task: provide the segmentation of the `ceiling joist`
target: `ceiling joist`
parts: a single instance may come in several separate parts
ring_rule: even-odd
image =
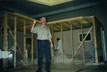
[[[77,29],[81,28],[81,22],[82,22],[84,27],[86,27],[91,26],[87,24],[90,24],[92,19],[94,16],[86,17],[81,16],[79,17],[71,18],[59,20],[48,22],[47,23],[47,24],[51,29],[53,24],[54,25],[54,29],[53,27],[54,31],[61,31],[61,25],[62,23],[63,27],[64,32],[66,30],[70,30],[71,29],[71,25],[72,23],[72,27],[73,29]],[[34,19],[31,18],[17,13],[13,13],[7,12],[8,14],[8,25],[12,28],[13,27],[14,29],[14,25],[15,15],[17,18],[17,29],[24,31],[23,30],[24,24],[24,20],[26,20],[26,29],[29,33],[31,28],[31,27],[33,23]],[[40,25],[40,21],[36,19],[35,20],[37,21],[36,25]]]

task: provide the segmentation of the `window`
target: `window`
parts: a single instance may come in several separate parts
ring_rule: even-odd
[[[85,40],[86,41],[91,41],[91,33],[89,33]],[[82,34],[79,34],[79,41],[82,41]],[[87,33],[84,33],[83,35],[83,39],[85,37]]]

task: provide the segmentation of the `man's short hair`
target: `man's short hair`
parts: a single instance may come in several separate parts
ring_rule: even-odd
[[[44,18],[45,18],[46,21],[46,17],[45,17],[41,17],[40,20],[40,21]]]

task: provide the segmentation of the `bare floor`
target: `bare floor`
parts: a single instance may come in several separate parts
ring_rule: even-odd
[[[107,66],[105,65],[89,65],[75,64],[53,64],[51,68],[51,72],[107,72]],[[33,67],[29,66],[31,67],[21,68],[14,69],[10,69],[6,72],[36,72],[37,68],[36,66]],[[43,67],[43,72],[45,72],[45,70]]]

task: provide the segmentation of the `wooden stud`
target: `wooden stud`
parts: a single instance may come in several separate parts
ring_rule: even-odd
[[[52,37],[52,41],[54,46],[54,25],[51,25]],[[54,53],[52,55],[53,59],[52,62],[54,65],[54,56],[55,54],[54,49],[50,49],[53,51],[50,51]]]
[[[64,62],[64,48],[63,37],[63,25],[61,23],[61,39],[62,43],[63,55],[63,59],[62,57],[63,60],[63,64]]]
[[[26,65],[26,23],[24,19],[24,65]]]
[[[4,48],[2,49],[6,50],[8,49],[7,46],[7,13],[5,13],[5,17],[4,24]]]
[[[14,66],[16,69],[16,55],[17,43],[16,33],[17,31],[17,17],[15,15],[14,22]]]
[[[71,26],[71,39],[72,43],[71,41],[72,52],[72,56],[74,56],[74,47],[73,36],[73,29],[72,22],[70,22]],[[72,64],[74,60],[74,57],[72,57],[73,59],[72,60]]]
[[[61,23],[61,40],[63,40],[63,27]]]
[[[52,41],[54,41],[54,25],[52,25]]]
[[[32,58],[31,56],[32,60],[31,58],[32,64],[33,67],[34,63],[34,37],[32,32],[31,35],[31,48]]]
[[[8,22],[7,15],[9,14],[5,13],[4,22],[4,40],[3,49],[4,51],[8,51],[8,48],[7,37],[8,34],[7,29],[8,31],[7,26],[7,20]],[[3,67],[5,70],[7,63],[8,65],[7,60],[7,59],[3,59]]]
[[[93,35],[94,41],[95,53],[95,63],[98,63],[98,57],[97,46],[97,42],[96,33],[96,29],[95,18],[92,18],[93,30]]]
[[[85,65],[85,47],[84,40],[83,42],[83,46],[82,44],[83,50],[83,62]],[[84,35],[82,34],[84,34],[83,27],[83,22],[82,21],[84,20],[81,20],[81,30],[82,36],[82,40],[84,39]]]

